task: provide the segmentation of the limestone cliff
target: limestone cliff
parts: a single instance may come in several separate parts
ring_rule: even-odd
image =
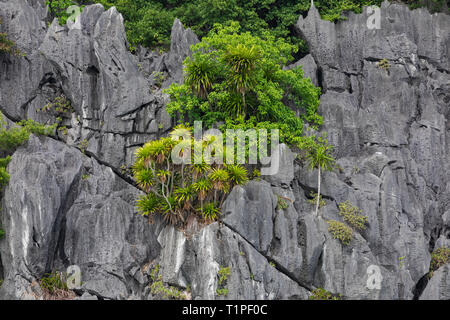
[[[307,41],[311,54],[297,62],[323,91],[319,112],[324,118],[323,130],[335,147],[339,170],[324,174],[323,193],[326,204],[317,218],[308,198],[317,187],[317,174],[302,166],[286,147],[280,157],[282,169],[276,176],[235,188],[224,203],[221,222],[183,232],[158,222],[151,224],[135,213],[135,199],[140,193],[124,168],[132,163],[133,152],[145,142],[166,134],[173,124],[164,107],[168,98],[160,90],[183,79],[182,62],[198,38],[177,20],[173,25],[171,51],[163,54],[141,49],[134,55],[128,51],[122,16],[113,7],[106,12],[101,5],[86,6],[77,22],[64,27],[50,20],[43,0],[0,0],[1,31],[6,31],[26,56],[18,57],[0,54],[0,110],[10,122],[30,118],[43,123],[53,123],[58,115],[37,111],[61,95],[72,101],[73,111],[62,120],[69,130],[55,138],[33,137],[15,152],[8,167],[12,178],[1,194],[1,224],[8,234],[0,242],[0,278],[4,278],[0,298],[39,299],[42,293],[36,283],[45,273],[77,264],[81,268],[83,285],[75,291],[82,299],[155,299],[149,289],[155,265],[160,265],[161,281],[182,291],[188,288],[191,299],[307,299],[314,288],[323,288],[347,299],[450,299],[450,283],[447,266],[437,270],[429,282],[430,253],[436,248],[450,245],[450,16],[443,14],[430,14],[425,8],[412,11],[405,6],[386,2],[382,5],[380,29],[367,29],[368,14],[348,14],[348,20],[335,23],[322,20],[314,6],[306,17],[300,17],[296,26],[299,35]],[[356,235],[350,246],[343,246],[329,234],[326,219],[340,220],[338,204],[347,200],[360,207],[368,218],[368,229]],[[226,296],[217,296],[218,272],[221,267],[230,267]],[[379,268],[382,280],[379,288],[368,287],[371,265]],[[277,195],[290,199],[287,209],[277,209]],[[380,68],[379,61],[388,60],[389,68]]]

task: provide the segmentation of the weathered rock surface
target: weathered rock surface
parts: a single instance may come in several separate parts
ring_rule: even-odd
[[[53,270],[65,270],[70,264],[81,267],[83,286],[79,289],[104,298],[114,299],[127,296],[135,289],[128,273],[133,267],[143,265],[158,256],[160,250],[153,227],[135,213],[134,202],[140,192],[115,175],[112,170],[83,155],[80,151],[48,138],[39,138],[32,136],[28,144],[16,151],[8,168],[11,175],[11,182],[4,191],[2,214],[2,225],[10,233],[8,237],[0,243],[0,247],[5,281],[0,292],[0,297],[31,298],[26,291],[27,286],[17,286],[17,283],[25,282],[31,284]]]
[[[450,281],[449,266],[447,265],[442,267],[438,270],[434,272],[432,277],[420,298],[422,300],[450,300]]]
[[[34,137],[16,152],[8,168],[12,179],[1,195],[1,224],[8,234],[0,242],[0,278],[4,279],[0,298],[21,299],[42,299],[39,279],[46,273],[76,265],[81,268],[83,286],[75,289],[79,299],[158,299],[149,286],[157,280],[154,273],[158,265],[161,279],[166,285],[187,292],[192,299],[307,299],[313,289],[320,287],[349,299],[449,299],[448,266],[440,268],[427,283],[431,252],[436,248],[450,246],[450,125],[450,17],[443,14],[431,14],[422,9],[411,11],[405,6],[384,3],[381,9],[381,30],[367,29],[367,14],[348,14],[348,19],[336,24],[321,20],[314,6],[305,18],[299,17],[297,28],[309,45],[312,53],[288,68],[303,65],[306,76],[323,88],[320,111],[324,118],[323,129],[334,146],[339,169],[323,174],[322,191],[325,204],[317,218],[310,200],[317,187],[317,173],[309,171],[286,146],[277,156],[281,168],[276,174],[234,189],[223,205],[222,222],[194,228],[196,232],[178,230],[157,221],[152,225],[135,213],[135,200],[141,194],[121,170],[132,163],[133,151],[145,142],[167,133],[173,123],[164,108],[168,98],[160,90],[183,79],[182,61],[190,54],[190,46],[198,42],[196,35],[176,20],[173,27],[171,51],[163,54],[139,48],[134,56],[128,51],[122,16],[113,8],[106,12],[101,5],[86,6],[76,22],[62,28],[55,20],[47,26],[47,11],[42,1],[4,0],[0,2],[1,30],[9,33],[27,57],[0,56],[0,109],[9,122],[27,118],[43,122],[54,122],[58,113],[37,111],[62,94],[70,99],[74,110],[63,115],[63,122],[68,128],[67,135],[60,133],[59,140]],[[355,232],[351,244],[345,247],[328,232],[328,220],[342,221],[337,205],[347,200],[361,208],[369,220],[366,231]],[[218,270],[230,267],[230,273],[224,286],[229,291],[226,296],[218,295]],[[384,58],[391,66],[386,70],[377,65]],[[287,203],[286,210],[278,206],[279,198]],[[85,154],[76,148],[85,145]]]
[[[448,208],[450,172],[449,163],[448,127],[450,94],[449,80],[450,20],[449,15],[439,14],[430,15],[426,9],[410,11],[406,6],[386,3],[381,6],[381,29],[369,30],[366,25],[368,14],[349,14],[347,21],[335,24],[320,19],[318,11],[313,7],[306,18],[300,17],[296,27],[307,41],[318,67],[324,92],[321,101],[320,112],[324,117],[323,131],[328,133],[329,140],[335,147],[340,171],[325,174],[323,185],[324,196],[332,202],[332,208],[324,207],[324,217],[337,219],[335,204],[348,200],[362,209],[369,219],[369,227],[361,234],[369,252],[375,259],[370,262],[384,268],[382,289],[386,286],[388,280],[398,284],[386,297],[381,288],[380,297],[392,299],[411,299],[413,295],[415,286],[428,271],[431,251],[440,246],[448,246],[448,224],[443,221]],[[298,191],[317,189],[316,176],[297,166]],[[317,285],[333,290],[333,283],[339,283],[339,279],[326,272],[331,281],[318,281]],[[386,70],[377,65],[383,59],[388,59],[390,67]],[[354,298],[362,298],[352,293],[352,287],[340,291]],[[324,268],[333,269],[327,263],[324,255],[322,259]],[[300,201],[295,204],[299,212],[304,210]]]

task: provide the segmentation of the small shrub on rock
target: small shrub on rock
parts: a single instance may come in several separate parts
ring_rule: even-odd
[[[309,300],[342,300],[341,295],[336,295],[322,288],[318,288],[313,291],[312,290],[312,294],[309,298]]]
[[[450,263],[450,248],[442,247],[444,248],[439,248],[434,251],[431,255],[430,271],[429,275],[430,279],[432,277],[434,272],[444,265]]]
[[[347,245],[352,241],[353,237],[353,231],[350,227],[343,223],[338,221],[333,220],[329,221],[328,220],[329,227],[329,231],[332,235],[334,239],[341,241],[342,244]]]
[[[345,202],[339,204],[339,212],[341,216],[343,216],[344,220],[353,228],[357,230],[365,230],[366,228],[366,223],[368,222],[368,218],[367,217],[362,215],[362,210],[359,208],[355,206],[349,201],[345,201]]]

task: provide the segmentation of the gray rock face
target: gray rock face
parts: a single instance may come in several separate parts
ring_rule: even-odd
[[[171,44],[170,51],[168,55],[165,60],[165,64],[170,77],[166,82],[166,85],[170,84],[174,82],[178,83],[182,83],[184,79],[183,70],[183,63],[186,58],[191,55],[190,47],[193,45],[198,43],[199,41],[196,35],[189,29],[185,30],[180,20],[176,19],[173,26],[171,36]]]
[[[41,53],[51,62],[55,69],[54,73],[61,82],[61,89],[71,101],[75,112],[70,121],[71,128],[67,137],[61,137],[73,146],[86,140],[88,145],[87,150],[102,161],[118,168],[124,165],[130,165],[135,147],[157,136],[159,129],[157,125],[152,126],[163,111],[160,94],[152,94],[147,80],[136,64],[127,48],[127,42],[122,17],[114,7],[105,12],[101,5],[93,5],[86,8],[79,17],[80,22],[68,28],[59,26],[56,20],[52,23],[40,47]]]
[[[95,160],[86,157],[80,151],[48,138],[37,138],[32,136],[28,144],[16,151],[8,168],[11,176],[11,181],[4,191],[2,214],[2,224],[9,235],[0,245],[5,281],[0,292],[0,297],[17,298],[21,299],[32,298],[29,287],[54,269],[64,271],[72,264],[81,267],[82,285],[81,291],[101,297],[113,299],[127,297],[129,290],[139,294],[140,286],[129,280],[128,271],[134,267],[139,267],[158,256],[159,248],[153,228],[135,213],[134,202],[139,193],[136,189],[117,177],[111,169],[98,164]]]
[[[275,159],[281,165],[275,174],[234,189],[224,203],[220,222],[205,226],[197,222],[192,230],[177,230],[158,221],[152,226],[135,212],[135,201],[141,192],[119,176],[124,168],[132,163],[134,150],[147,141],[166,134],[173,124],[164,107],[169,99],[160,89],[183,80],[182,62],[190,53],[189,47],[199,41],[194,33],[176,20],[172,30],[171,52],[162,54],[139,48],[134,56],[128,51],[122,16],[113,8],[107,11],[100,5],[87,6],[76,22],[62,28],[55,20],[48,26],[44,1],[6,0],[0,2],[1,28],[15,40],[27,57],[0,56],[0,108],[9,123],[28,117],[41,122],[54,122],[58,114],[37,110],[62,95],[70,99],[74,110],[62,118],[68,134],[59,133],[58,140],[33,137],[16,152],[8,168],[12,179],[1,195],[1,224],[8,234],[0,242],[0,277],[4,279],[0,298],[21,299],[42,299],[39,278],[51,271],[64,271],[73,264],[81,268],[82,286],[75,289],[79,299],[160,299],[151,289],[156,265],[164,285],[188,292],[191,299],[307,299],[314,288],[322,288],[350,299],[449,299],[448,265],[439,269],[427,284],[425,280],[430,264],[430,252],[439,247],[450,247],[450,166],[449,162],[450,44],[450,17],[443,14],[431,14],[422,9],[411,11],[405,6],[384,3],[381,9],[381,30],[368,30],[368,14],[348,14],[348,19],[336,24],[321,20],[314,6],[306,18],[300,17],[296,27],[309,44],[312,53],[288,68],[302,65],[306,76],[324,89],[319,110],[324,119],[323,131],[334,146],[338,169],[323,174],[322,193],[325,204],[316,217],[310,194],[317,191],[317,173],[309,171],[285,145]],[[351,243],[345,247],[329,233],[327,220],[343,221],[337,205],[348,200],[360,208],[368,220],[366,231],[355,232]],[[231,271],[225,283],[219,286],[218,270],[229,267]],[[384,70],[378,64],[386,58],[390,67]],[[86,147],[85,155],[76,148],[81,144]],[[228,289],[226,296],[216,289]]]
[[[324,118],[323,132],[328,132],[329,142],[336,147],[336,156],[341,170],[325,174],[323,184],[323,195],[337,203],[349,200],[361,208],[369,220],[369,227],[361,234],[369,252],[375,259],[374,263],[387,269],[382,272],[384,278],[390,277],[399,286],[386,296],[379,296],[391,299],[410,299],[417,282],[429,271],[430,251],[446,244],[441,234],[448,235],[448,227],[443,221],[448,203],[449,160],[448,129],[449,81],[450,19],[448,15],[440,14],[431,15],[424,9],[410,11],[406,6],[384,3],[381,8],[381,30],[369,30],[366,25],[368,14],[349,14],[347,21],[334,24],[320,19],[317,9],[313,7],[306,18],[300,17],[296,26],[308,43],[322,75],[324,94],[321,98],[320,112]],[[297,166],[298,191],[317,188],[316,176]],[[386,70],[377,65],[382,59],[388,59],[390,67]],[[339,217],[327,208],[322,209],[325,217]],[[330,276],[330,285],[337,282],[331,272],[325,272],[325,278]],[[343,290],[350,296],[359,298],[350,293],[354,288],[348,287]],[[322,256],[324,267],[334,269],[326,266],[326,260]],[[304,210],[299,202],[296,209]]]
[[[43,106],[45,92],[51,90],[45,75],[51,71],[51,67],[48,61],[40,55],[38,49],[46,33],[46,25],[44,20],[47,14],[47,10],[44,5],[44,1],[34,1],[34,7],[24,0],[17,1],[5,1],[0,2],[0,18],[2,22],[0,26],[0,31],[8,33],[9,37],[15,41],[19,50],[26,56],[22,57],[17,57],[4,54],[0,54],[0,105],[2,112],[15,120],[22,119],[34,110]]]
[[[312,82],[315,86],[319,86],[318,79],[317,71],[317,66],[315,61],[311,54],[308,54],[303,58],[296,62],[286,67],[285,68],[285,69],[290,70],[298,67],[301,66],[303,71],[304,71],[304,77],[309,78],[310,78]]]
[[[63,27],[55,20],[48,28],[45,21],[47,10],[41,0],[32,7],[27,1],[21,0],[18,5],[16,1],[0,2],[0,10],[4,28],[17,43],[19,48],[25,53],[25,57],[0,56],[0,64],[2,71],[0,77],[0,108],[10,118],[16,120],[30,118],[43,122],[53,122],[61,115],[50,112],[40,112],[39,109],[63,95],[71,101],[73,112],[63,117],[64,124],[68,129],[67,134],[61,134],[60,138],[70,145],[75,146],[86,143],[88,152],[101,161],[116,168],[124,168],[132,164],[134,152],[138,146],[167,132],[172,126],[172,120],[164,109],[168,97],[159,90],[183,79],[182,62],[190,53],[190,46],[199,41],[190,29],[185,30],[178,19],[174,23],[170,53],[156,56],[160,63],[154,63],[145,68],[145,62],[137,62],[135,57],[129,52],[122,17],[114,7],[106,12],[100,4],[85,7],[76,22]],[[157,87],[153,86],[160,73],[166,80]]]
[[[309,295],[307,290],[271,265],[269,260],[256,249],[248,241],[226,226],[220,226],[215,223],[204,228],[188,240],[182,233],[171,228],[166,228],[162,230],[159,238],[165,246],[162,252],[160,261],[164,280],[174,285],[184,288],[189,285],[192,292],[192,299],[248,299],[253,300],[282,299],[307,299]],[[218,283],[218,273],[221,268],[229,268],[230,273],[225,284],[219,286],[228,289],[228,293],[224,296],[217,293]]]
[[[434,272],[433,276],[426,287],[420,299],[423,300],[450,300],[450,281],[449,266],[447,265],[442,267],[438,270]]]

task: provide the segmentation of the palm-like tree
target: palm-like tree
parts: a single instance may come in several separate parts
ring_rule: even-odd
[[[152,218],[155,213],[160,210],[162,202],[161,199],[152,193],[148,193],[147,195],[143,196],[140,197],[137,201],[137,208],[139,213],[143,216],[147,216],[148,218],[149,223],[152,222]]]
[[[319,140],[318,142],[311,145],[308,151],[307,158],[308,164],[311,170],[318,169],[318,190],[316,208],[316,216],[318,216],[319,206],[320,206],[321,184],[321,172],[325,170],[331,171],[333,168],[335,163],[335,159],[331,156],[332,146],[328,145],[325,141]]]
[[[201,204],[201,211],[203,211],[203,202],[206,198],[208,194],[208,192],[211,188],[211,181],[207,179],[200,179],[200,180],[193,184],[192,187],[194,191],[198,193],[198,199],[200,200]]]
[[[179,188],[175,190],[175,198],[176,200],[180,205],[183,204],[183,208],[184,210],[188,210],[192,205],[192,201],[194,200],[194,193],[191,186],[184,188]]]
[[[177,224],[181,221],[185,221],[180,207],[179,204],[173,196],[168,196],[165,202],[162,202],[161,207],[162,214],[166,222],[172,225],[176,225]]]
[[[202,210],[202,215],[205,220],[214,221],[220,214],[220,209],[216,207],[215,203],[211,202],[212,203],[207,203]]]
[[[143,169],[136,171],[135,176],[136,181],[139,187],[147,192],[147,193],[150,192],[150,188],[153,186],[154,182],[154,175],[152,170],[147,168],[143,168]]]
[[[227,171],[223,169],[213,169],[208,178],[212,181],[212,185],[214,190],[214,202],[218,201],[217,200],[217,191],[222,191],[226,193],[228,191],[229,187],[229,175]]]
[[[230,73],[227,80],[230,86],[232,86],[242,97],[243,109],[243,113],[245,117],[247,107],[245,98],[247,91],[251,89],[255,85],[256,81],[253,72],[257,67],[262,56],[260,50],[254,46],[250,47],[247,47],[239,43],[237,46],[229,46],[224,54],[223,59],[230,69]]]
[[[207,163],[205,161],[202,156],[198,156],[194,155],[194,164],[192,164],[192,170],[193,176],[192,174],[193,182],[194,182],[199,178],[197,177],[202,177],[211,170],[211,166]]]
[[[194,59],[188,58],[185,64],[185,82],[190,89],[200,98],[204,99],[208,96],[208,92],[211,88],[214,81],[214,75],[215,73],[213,64],[211,60],[204,57],[200,55],[195,57]]]
[[[229,175],[227,171],[223,169],[213,169],[209,176],[209,178],[213,183],[213,188],[216,190],[220,191],[224,191],[228,188]]]
[[[234,184],[232,185],[241,185],[245,184],[248,180],[248,172],[246,168],[238,164],[234,165],[227,165],[226,167],[226,171],[227,171],[229,176],[229,180]]]

